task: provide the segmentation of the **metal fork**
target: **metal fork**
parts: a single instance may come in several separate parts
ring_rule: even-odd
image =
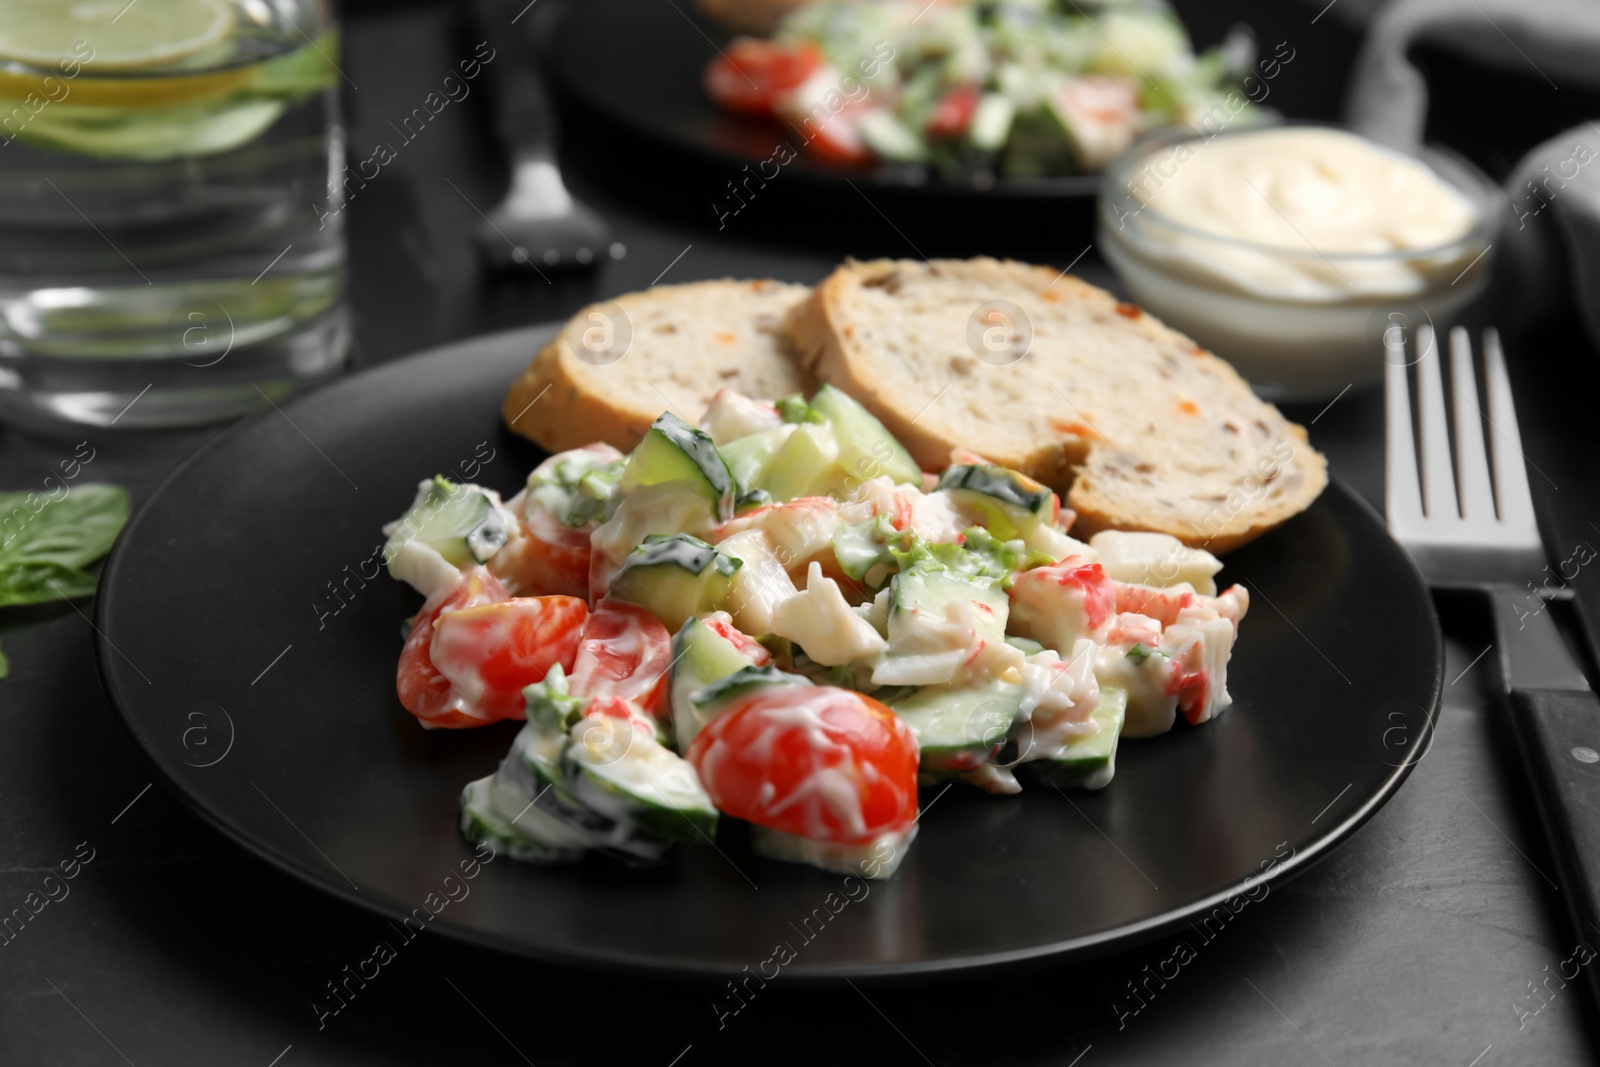
[[[1492,328],[1483,332],[1487,412],[1480,408],[1469,333],[1458,326],[1449,335],[1455,421],[1453,463],[1439,356],[1431,328],[1418,330],[1416,355],[1421,479],[1419,484],[1404,341],[1391,338],[1386,350],[1386,512],[1390,532],[1407,549],[1433,588],[1478,589],[1492,601],[1501,678],[1551,853],[1559,865],[1567,905],[1581,938],[1600,933],[1600,735],[1600,705],[1539,593],[1548,559],[1535,516],[1500,337]],[[1492,465],[1485,457],[1485,422],[1491,444]]]
[[[588,267],[605,257],[620,258],[622,247],[613,243],[609,226],[594,210],[571,196],[564,184],[556,155],[555,114],[536,64],[535,52],[525,41],[512,6],[526,11],[533,6],[496,0],[476,0],[469,9],[476,28],[495,48],[494,62],[485,64],[497,134],[512,163],[512,181],[505,198],[489,211],[474,233],[479,249],[491,266],[509,270],[574,269]]]

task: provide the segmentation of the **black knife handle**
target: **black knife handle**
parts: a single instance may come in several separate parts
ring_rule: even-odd
[[[1518,689],[1511,693],[1513,722],[1530,775],[1540,816],[1559,871],[1559,892],[1574,921],[1580,939],[1593,947],[1600,947],[1600,697],[1589,691]]]

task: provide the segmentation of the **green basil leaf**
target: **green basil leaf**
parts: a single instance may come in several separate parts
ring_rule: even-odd
[[[10,583],[6,572],[25,564],[52,564],[67,569],[78,570],[106,554],[128,519],[128,495],[121,487],[103,484],[87,483],[69,487],[66,495],[54,500],[37,493],[0,493],[0,590]]]
[[[74,567],[62,566],[56,562],[10,562],[0,567],[0,607],[25,605],[93,596],[97,585],[97,576]]]

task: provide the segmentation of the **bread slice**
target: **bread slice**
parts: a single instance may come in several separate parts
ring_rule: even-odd
[[[697,424],[712,396],[724,386],[753,397],[772,399],[814,389],[812,380],[799,367],[780,328],[784,315],[808,294],[808,287],[771,281],[716,280],[656,287],[585,308],[542,350],[508,392],[502,410],[507,426],[553,452],[601,441],[627,452],[637,445],[653,420],[666,410]]]
[[[941,470],[959,445],[1055,487],[1078,516],[1079,536],[1106,529],[1153,530],[1220,554],[1237,547],[1307,508],[1326,485],[1325,459],[1308,444],[1305,432],[1251,393],[1248,385],[1228,364],[1138,309],[1074,277],[1015,261],[849,261],[821,284],[785,323],[806,368],[865,403],[909,449],[924,469]]]

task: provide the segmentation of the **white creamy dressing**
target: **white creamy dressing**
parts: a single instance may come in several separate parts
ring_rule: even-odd
[[[1207,721],[1232,703],[1226,687],[1226,673],[1239,621],[1248,609],[1248,592],[1237,585],[1212,598],[1196,592],[1186,582],[1163,590],[1134,584],[1117,583],[1117,614],[1097,658],[1096,671],[1100,684],[1128,690],[1127,716],[1122,735],[1139,738],[1166,732],[1173,725],[1178,706],[1185,698],[1178,688],[1182,681],[1203,687],[1204,699],[1188,714],[1198,722]]]
[[[1013,633],[1036,640],[1047,648],[1070,655],[1078,640],[1088,637],[1102,643],[1109,627],[1112,610],[1101,611],[1102,603],[1115,596],[1110,581],[1102,572],[1080,557],[1068,557],[1054,566],[1033,569],[1018,576],[1011,591],[1011,615]]]
[[[633,795],[676,809],[698,808],[711,811],[712,804],[690,763],[658,742],[654,724],[641,716],[624,719],[602,714],[588,714],[571,727],[567,755],[573,762],[598,769],[604,777]],[[583,788],[579,778],[579,795],[593,809],[621,822],[630,818],[629,805],[600,790]]]
[[[807,838],[759,826],[752,827],[751,840],[753,850],[758,854],[777,859],[806,864],[828,871],[872,879],[886,879],[893,875],[903,860],[919,826],[914,823],[904,830],[885,832],[863,843],[851,844]]]
[[[650,534],[667,534],[685,532],[697,535],[705,533],[706,501],[677,483],[668,482],[634,488],[623,498],[610,519],[596,528],[591,536],[592,566],[596,568],[601,589],[609,588],[609,582],[628,554]]]
[[[1172,665],[1164,656],[1153,653],[1140,662],[1127,656],[1128,648],[1118,645],[1108,645],[1100,648],[1097,654],[1095,672],[1100,686],[1125,689],[1127,696],[1127,709],[1121,736],[1135,738],[1156,736],[1170,730],[1175,722],[1178,695],[1168,693]]]
[[[764,634],[774,631],[774,613],[777,606],[796,595],[796,587],[788,572],[779,560],[766,532],[760,529],[747,529],[727,537],[718,543],[718,548],[728,555],[740,560],[742,565],[730,579],[730,602],[727,607],[737,629],[746,634]]]
[[[762,431],[785,425],[781,415],[773,405],[744,395],[734,390],[722,388],[713,395],[700,426],[712,439],[714,444],[721,446]]]
[[[772,632],[799,644],[811,659],[826,666],[877,660],[888,646],[888,642],[847,602],[836,580],[823,575],[821,565],[814,561],[809,564],[806,589],[777,603],[772,612]]]
[[[1031,552],[1042,552],[1058,560],[1074,557],[1090,563],[1098,562],[1098,552],[1092,545],[1079,541],[1052,525],[1041,523],[1025,533],[1024,546]]]
[[[576,490],[571,488],[589,472],[623,458],[623,454],[608,444],[597,443],[555,454],[548,457],[529,473],[524,490],[505,505],[515,515],[524,516],[536,507],[554,516],[561,516],[569,513]]]
[[[1022,651],[1005,642],[1006,610],[1004,604],[997,610],[976,600],[956,599],[943,604],[941,611],[915,609],[891,611],[887,617],[888,655],[873,669],[872,682],[880,686],[925,685],[943,684],[974,685],[999,680],[1013,681],[1026,656]]]
[[[1214,576],[1222,567],[1221,561],[1207,551],[1188,547],[1174,537],[1160,533],[1107,530],[1093,536],[1090,543],[1106,575],[1116,581],[1162,587],[1186,583],[1202,594],[1214,596],[1216,592]]]
[[[1032,723],[1032,748],[1025,758],[1048,758],[1073,738],[1094,732],[1091,717],[1100,704],[1099,684],[1094,671],[1098,646],[1085,637],[1076,643],[1069,659],[1064,660],[1052,649],[1028,657],[1021,669],[1022,683],[1021,718]]]
[[[407,583],[427,599],[432,599],[441,592],[447,593],[457,588],[461,580],[462,572],[428,544],[414,540],[401,543],[389,561],[389,569],[392,576]]]
[[[838,504],[828,497],[805,497],[757,512],[751,519],[750,526],[766,531],[777,556],[792,573],[805,563],[831,550],[833,537],[842,525]],[[741,521],[736,518],[730,526]]]
[[[857,487],[850,500],[839,507],[843,525],[857,525],[879,516],[887,518],[897,529],[910,530],[931,543],[950,543],[958,541],[963,531],[975,521],[954,504],[949,494],[943,491],[924,493],[918,486],[896,483],[886,475],[864,481]]]
[[[1341,299],[1354,292],[1402,295],[1423,290],[1433,274],[1459,267],[1454,254],[1444,263],[1384,255],[1437,249],[1463,239],[1479,221],[1476,206],[1422,162],[1338,129],[1313,127],[1287,127],[1256,130],[1169,147],[1128,180],[1132,195],[1162,218],[1194,230],[1258,247],[1232,247],[1205,237],[1195,237],[1155,223],[1139,230],[1194,272],[1218,277],[1249,293],[1305,299]],[[1352,255],[1380,257],[1371,259],[1339,258]]]
[[[449,708],[475,718],[489,720],[482,710],[487,688],[480,671],[486,651],[503,643],[506,639],[496,632],[509,633],[516,624],[511,615],[522,608],[514,600],[462,608],[442,613],[435,622],[430,647],[430,657],[435,667],[451,684]]]
[[[491,812],[508,825],[510,831],[547,848],[570,849],[589,849],[596,843],[588,833],[533,804],[533,797],[502,773],[483,780],[479,797]]]

